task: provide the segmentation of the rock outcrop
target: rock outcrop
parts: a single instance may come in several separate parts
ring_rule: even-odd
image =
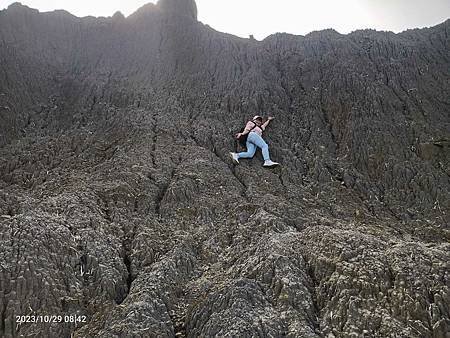
[[[119,12],[110,18],[76,17],[64,11],[42,13],[16,3],[0,13],[0,337],[72,337],[449,337],[450,105],[450,20],[431,28],[407,31],[399,34],[366,30],[345,35],[329,30],[298,36],[277,33],[260,42],[218,32],[198,21],[194,0],[160,0],[157,5],[147,5],[125,19]],[[260,155],[233,167],[228,155],[236,146],[233,135],[254,114],[276,116],[265,135],[273,158],[283,165],[271,170],[263,168]]]
[[[197,21],[197,8],[196,4],[194,0],[159,0],[157,4],[158,7],[165,11],[187,16]]]

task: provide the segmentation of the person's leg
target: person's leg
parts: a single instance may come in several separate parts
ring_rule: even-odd
[[[246,152],[237,153],[237,157],[238,159],[243,158],[252,158],[254,155],[256,151],[256,146],[252,143],[247,140],[246,145],[247,149]]]
[[[249,141],[258,147],[262,149],[262,153],[263,155],[264,161],[269,161],[270,159],[269,148],[267,144],[263,139],[262,137],[255,133],[250,133],[249,137],[248,138]]]

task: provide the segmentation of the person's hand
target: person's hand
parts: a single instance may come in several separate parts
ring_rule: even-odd
[[[237,133],[235,136],[236,139],[239,139],[242,135],[242,133]]]
[[[275,119],[275,117],[270,116],[269,118],[268,116],[268,121],[271,121]]]

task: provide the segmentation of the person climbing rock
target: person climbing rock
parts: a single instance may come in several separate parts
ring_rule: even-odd
[[[253,117],[252,121],[248,121],[243,131],[235,135],[237,140],[238,139],[241,144],[245,144],[247,149],[246,152],[235,153],[233,152],[230,153],[232,159],[235,164],[239,164],[239,159],[246,158],[252,158],[255,154],[257,147],[261,148],[264,160],[263,167],[273,167],[278,165],[280,163],[274,162],[270,159],[269,148],[267,144],[262,137],[263,132],[274,118],[275,117],[268,117],[265,123],[263,123],[263,118],[258,115]]]

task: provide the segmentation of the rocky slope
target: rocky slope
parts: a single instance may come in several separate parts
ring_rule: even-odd
[[[345,35],[329,30],[302,36],[275,34],[262,41],[240,38],[219,32],[198,22],[195,0],[160,0],[157,5],[148,4],[127,18],[117,12],[112,18],[77,18],[62,10],[44,14],[16,3],[0,14],[0,336],[16,337],[449,337],[450,185],[450,20],[430,29],[412,30],[399,34],[366,30]],[[276,116],[266,135],[273,158],[284,165],[272,170],[262,168],[260,155],[234,168],[227,154],[237,146],[231,136],[255,113]],[[18,323],[17,316],[27,316],[62,315],[61,323]],[[76,323],[64,322],[69,315],[87,319]]]

